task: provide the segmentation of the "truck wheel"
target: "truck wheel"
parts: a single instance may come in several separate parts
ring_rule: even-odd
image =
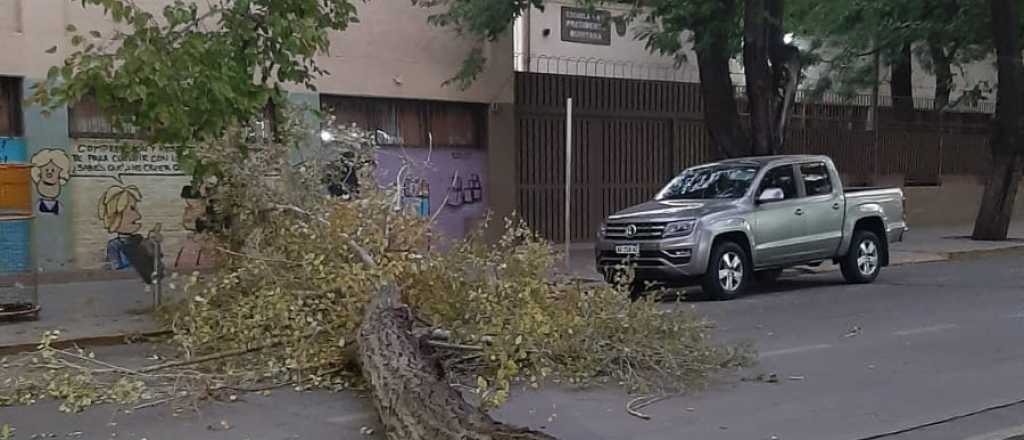
[[[775,283],[779,278],[784,271],[781,269],[769,269],[755,272],[754,277],[758,284],[765,285],[770,285]]]
[[[882,247],[878,237],[875,233],[867,230],[859,230],[854,233],[849,250],[840,263],[842,273],[846,281],[850,283],[864,284],[873,282],[879,274],[881,267],[881,257]]]
[[[750,283],[752,268],[749,257],[744,249],[736,243],[729,241],[724,241],[715,245],[711,252],[707,271],[704,276],[702,284],[705,294],[719,300],[727,300],[735,298],[743,294]]]

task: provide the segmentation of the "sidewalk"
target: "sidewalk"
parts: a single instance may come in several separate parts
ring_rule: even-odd
[[[88,342],[95,345],[119,343],[125,336],[158,332],[160,327],[150,313],[152,309],[152,294],[146,291],[146,286],[138,279],[55,284],[42,284],[38,286],[38,300],[42,308],[38,321],[23,320],[0,321],[0,353],[30,350],[40,341],[43,332],[56,329],[61,331],[60,341]]]
[[[1024,249],[1024,220],[1011,224],[1010,233],[1011,239],[1006,241],[974,241],[969,239],[973,225],[964,225],[956,226],[911,228],[904,237],[904,241],[893,244],[891,251],[891,264],[897,265],[944,261],[964,256],[1020,249]],[[594,258],[593,244],[577,244],[572,246],[570,261],[572,276],[579,279],[597,281],[603,280],[600,274],[596,272]],[[806,272],[827,272],[839,269],[830,261],[816,268],[801,267],[794,270]]]

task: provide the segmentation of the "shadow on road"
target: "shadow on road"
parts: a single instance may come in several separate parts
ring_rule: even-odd
[[[799,291],[825,287],[836,286],[845,284],[841,278],[825,277],[814,277],[801,276],[792,278],[784,278],[767,285],[755,285],[744,295],[733,301],[742,301],[747,298],[773,294]],[[700,286],[691,286],[687,287],[662,287],[649,291],[646,295],[657,295],[656,300],[660,302],[698,302],[715,301],[710,296],[704,293]]]

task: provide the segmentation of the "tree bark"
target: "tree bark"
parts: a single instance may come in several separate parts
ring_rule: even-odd
[[[698,63],[702,101],[705,125],[711,139],[716,155],[722,158],[731,158],[751,155],[749,139],[746,132],[741,125],[735,93],[735,89],[731,76],[728,43],[729,36],[719,28],[712,26],[705,29],[697,29],[698,35],[701,39],[695,47]],[[731,16],[736,13],[736,0],[720,0],[724,15]]]
[[[771,47],[770,36],[772,27],[769,23],[768,0],[746,0],[744,10],[743,59],[745,71],[746,87],[750,115],[751,139],[751,150],[754,155],[770,155],[777,151],[775,127],[775,118],[773,105],[774,91],[774,77],[769,60]]]
[[[369,383],[380,418],[390,439],[415,440],[436,440],[447,439],[470,440],[555,440],[552,436],[540,432],[505,425],[495,421],[487,414],[466,402],[446,381],[444,372],[412,333],[412,318],[410,309],[402,303],[397,288],[388,285],[380,291],[366,308],[357,338],[359,359],[364,376]]]
[[[933,73],[935,77],[935,96],[933,106],[934,111],[943,111],[949,104],[953,78],[951,70],[951,59],[954,53],[947,54],[946,50],[936,43],[928,42],[928,48],[932,61],[933,69]]]
[[[996,114],[990,139],[993,159],[993,169],[986,185],[972,236],[976,240],[1006,240],[1016,197],[1021,178],[1021,168],[1024,161],[1024,145],[1022,145],[1021,102],[1021,50],[1018,35],[1019,27],[1016,0],[990,0],[993,40],[996,48],[998,71],[998,84]]]
[[[905,44],[899,51],[891,68],[891,77],[890,86],[894,109],[897,119],[901,122],[908,122],[913,120],[914,114],[913,88],[912,69],[912,49],[910,44]]]

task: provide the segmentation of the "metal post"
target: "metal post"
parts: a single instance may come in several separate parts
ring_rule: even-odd
[[[153,239],[153,247],[154,251],[153,260],[154,258],[152,279],[153,285],[153,306],[154,310],[160,307],[162,301],[161,256],[161,243],[159,239]]]
[[[876,43],[873,64],[873,73],[872,112],[873,146],[874,153],[873,170],[873,185],[878,185],[880,178],[880,125],[879,108],[880,78],[880,51]]]
[[[566,136],[565,187],[565,210],[564,227],[565,253],[567,273],[571,273],[571,193],[572,171],[572,138],[573,118],[572,114],[573,106],[572,98],[567,98],[566,109]]]

